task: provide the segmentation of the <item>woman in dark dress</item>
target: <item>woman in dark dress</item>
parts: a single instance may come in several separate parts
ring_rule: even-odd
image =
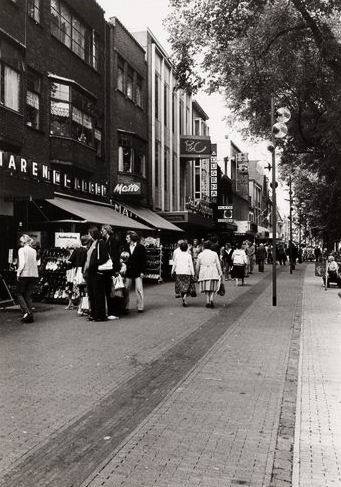
[[[87,253],[87,257],[84,269],[84,273],[87,285],[90,307],[90,312],[89,321],[107,321],[106,311],[105,284],[105,278],[104,273],[98,270],[99,266],[107,262],[109,255],[106,249],[105,242],[100,239],[101,235],[99,229],[96,227],[90,227],[89,234],[94,240]]]
[[[118,319],[118,311],[115,305],[115,301],[112,297],[112,276],[117,275],[120,270],[120,256],[119,247],[114,237],[114,233],[112,227],[109,225],[103,225],[101,231],[102,236],[105,243],[105,247],[112,261],[113,267],[111,271],[104,271],[105,289],[107,308],[108,320],[113,320]]]

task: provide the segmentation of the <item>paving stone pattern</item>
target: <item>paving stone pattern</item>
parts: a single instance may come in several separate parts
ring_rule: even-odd
[[[39,460],[39,453],[56,440],[56,448],[64,439],[66,451],[72,444],[66,442],[65,433],[71,431],[86,418],[91,417],[94,410],[98,410],[106,399],[115,397],[115,393],[149,367],[152,362],[164,356],[169,350],[192,334],[209,320],[234,303],[234,310],[240,314],[243,310],[237,302],[246,292],[254,293],[263,276],[258,274],[249,280],[249,286],[236,289],[232,283],[227,283],[226,297],[217,299],[217,308],[209,311],[203,307],[204,301],[201,296],[191,301],[191,306],[184,311],[178,300],[174,300],[174,287],[171,283],[146,289],[146,311],[142,316],[135,313],[119,321],[97,324],[89,323],[60,307],[55,307],[47,313],[37,313],[35,324],[23,325],[18,321],[19,313],[0,313],[0,411],[0,473],[15,482],[13,472],[23,472],[23,465],[29,465],[33,457],[43,465],[43,454]],[[84,470],[82,464],[73,466],[80,471]],[[242,306],[246,307],[251,303],[249,298]],[[32,479],[34,487],[47,484],[39,484]],[[28,487],[25,480],[18,485]],[[61,461],[58,469],[63,470],[63,465]],[[55,483],[58,487],[65,484]]]
[[[98,472],[83,483],[81,487],[153,487],[223,487],[242,485],[257,487],[270,486],[281,410],[286,379],[293,324],[301,283],[298,270],[293,277],[286,273],[280,273],[277,309],[271,306],[270,286],[254,301],[189,373],[146,419],[114,453],[105,460]],[[286,464],[290,477],[292,464]],[[276,485],[280,486],[280,478]]]
[[[301,361],[299,378],[294,465],[293,487],[322,487],[341,486],[341,325],[341,301],[337,295],[338,290],[334,288],[325,291],[321,286],[321,279],[315,278],[313,274],[313,266],[308,266],[306,274],[304,292],[304,307],[301,340]]]

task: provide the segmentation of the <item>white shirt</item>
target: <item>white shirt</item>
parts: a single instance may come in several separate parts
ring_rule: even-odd
[[[134,243],[130,243],[130,252],[132,255],[134,251],[136,246],[136,242],[132,242]]]

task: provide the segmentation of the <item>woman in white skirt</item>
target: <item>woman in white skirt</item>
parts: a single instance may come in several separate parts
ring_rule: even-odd
[[[196,272],[197,272],[200,289],[200,292],[206,294],[206,308],[214,308],[213,298],[214,300],[214,295],[218,290],[222,275],[222,271],[219,259],[218,254],[210,249],[211,245],[211,241],[205,241],[203,244],[203,251],[198,256]]]

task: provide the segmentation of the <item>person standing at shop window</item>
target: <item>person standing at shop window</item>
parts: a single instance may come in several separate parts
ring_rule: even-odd
[[[104,274],[105,284],[105,288],[107,307],[108,320],[114,320],[119,318],[116,315],[117,311],[115,311],[114,299],[112,297],[112,276],[119,274],[120,268],[120,256],[119,247],[117,242],[114,237],[114,233],[112,227],[109,225],[103,225],[101,231],[102,236],[105,243],[105,247],[112,261],[113,267],[111,271],[105,271]]]
[[[98,267],[108,261],[109,257],[104,241],[100,239],[101,235],[99,230],[96,226],[89,229],[89,234],[93,240],[91,245],[87,252],[87,256],[84,268],[84,276],[86,280],[90,307],[90,313],[89,320],[98,322],[107,320],[106,311],[105,286],[105,277],[103,272],[99,271]]]
[[[126,245],[124,250],[129,253],[129,258],[127,262],[126,279],[126,283],[128,291],[130,291],[134,283],[137,301],[137,308],[138,312],[142,313],[144,309],[143,279],[146,267],[146,251],[144,246],[140,243],[140,239],[136,232],[132,231],[129,231],[126,236]],[[129,309],[129,296],[128,298],[127,309]]]
[[[21,235],[20,242],[21,247],[18,252],[17,287],[17,299],[23,313],[22,321],[26,323],[32,323],[34,320],[32,310],[32,296],[35,283],[38,277],[37,252],[31,246],[33,240],[27,235]]]

